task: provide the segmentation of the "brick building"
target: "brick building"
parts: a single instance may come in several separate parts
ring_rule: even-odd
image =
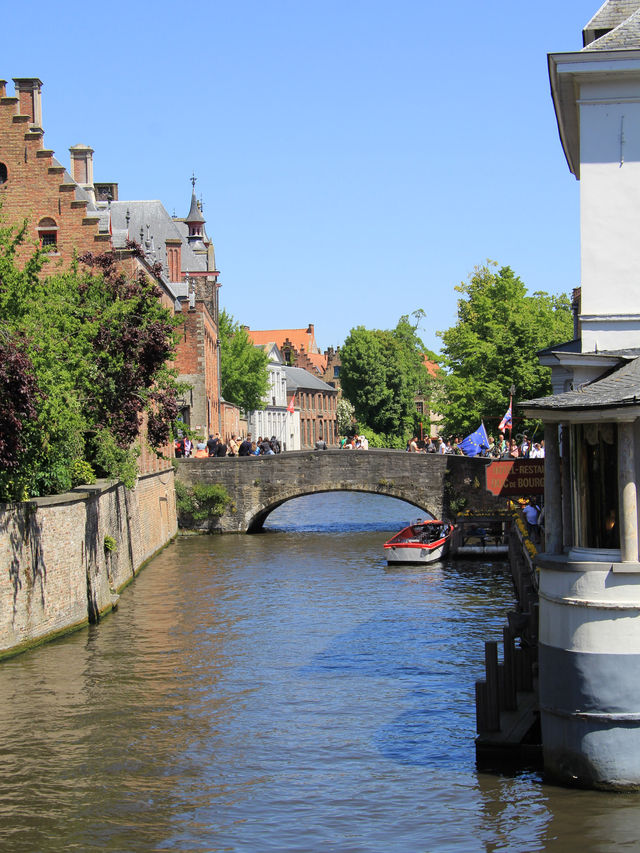
[[[328,444],[337,443],[336,410],[337,402],[341,395],[339,376],[340,363],[339,350],[329,349],[322,354],[316,343],[314,325],[309,323],[308,328],[272,330],[255,330],[245,327],[249,337],[255,345],[265,348],[277,347],[284,360],[288,395],[294,398],[295,407],[300,413],[300,448],[305,449],[312,448],[321,434]]]
[[[340,373],[340,349],[331,347],[322,352],[316,344],[314,325],[310,323],[307,328],[295,329],[265,330],[252,330],[245,326],[247,332],[254,344],[264,346],[275,343],[278,347],[287,365],[304,369],[316,376],[340,392],[338,398],[341,396]]]
[[[118,184],[94,182],[92,148],[84,144],[70,147],[70,167],[68,171],[43,144],[41,82],[38,78],[14,78],[15,96],[7,96],[6,81],[0,80],[0,215],[5,223],[20,226],[25,222],[26,240],[18,251],[18,258],[27,259],[37,244],[47,250],[51,262],[44,267],[45,276],[54,265],[67,269],[76,253],[113,251],[121,267],[130,275],[141,269],[159,286],[163,303],[181,317],[176,364],[181,380],[192,386],[181,401],[183,420],[203,436],[210,431],[238,431],[238,410],[228,404],[221,408],[219,388],[218,307],[219,273],[216,269],[214,247],[206,233],[204,216],[195,196],[195,177],[189,211],[184,218],[172,218],[159,201],[123,201],[118,199]],[[167,464],[146,450],[142,441],[141,472]],[[132,247],[132,241],[141,245],[142,255]]]
[[[302,449],[313,448],[317,440],[321,437],[330,445],[334,445],[338,442],[336,411],[338,396],[338,391],[319,378],[303,368],[293,367],[286,367],[287,394],[294,399],[294,404],[300,413],[300,440]]]

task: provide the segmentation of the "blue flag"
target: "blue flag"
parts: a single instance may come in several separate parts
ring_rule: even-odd
[[[472,457],[480,454],[485,449],[489,448],[489,441],[485,426],[482,422],[480,427],[474,432],[468,436],[460,443],[460,447],[466,455]]]

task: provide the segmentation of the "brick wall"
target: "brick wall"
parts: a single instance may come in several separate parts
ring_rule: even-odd
[[[93,621],[110,610],[120,590],[131,581],[144,562],[169,541],[177,533],[173,469],[141,478],[133,490],[105,482],[88,487],[81,487],[65,495],[37,499],[21,504],[0,504],[0,564],[7,569],[0,576],[0,656],[18,651]],[[109,552],[104,549],[105,535],[116,541],[116,550]]]
[[[0,186],[0,202],[3,220],[16,225],[28,220],[27,241],[18,251],[18,257],[24,259],[30,255],[34,245],[39,242],[38,223],[45,218],[53,220],[57,229],[57,251],[52,254],[52,262],[63,261],[66,265],[72,260],[74,249],[81,253],[88,250],[100,251],[104,238],[98,235],[97,218],[87,215],[86,202],[76,200],[75,185],[64,181],[64,167],[54,164],[53,151],[44,148],[42,129],[33,124],[29,115],[24,112],[27,108],[20,98],[4,96],[5,87],[0,82],[0,162],[6,167],[7,179]]]
[[[182,322],[177,329],[178,340],[175,365],[179,373],[179,379],[189,383],[192,387],[188,394],[190,406],[191,427],[204,437],[210,433],[219,431],[218,362],[217,355],[217,330],[210,313],[202,302],[196,302],[196,307],[191,309],[185,304],[182,308]]]

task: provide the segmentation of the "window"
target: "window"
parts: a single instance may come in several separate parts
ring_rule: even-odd
[[[334,378],[339,378],[340,374],[340,366],[337,365],[333,367],[333,374]]]
[[[619,532],[617,427],[614,423],[594,424],[575,425],[572,431],[573,446],[572,451],[574,475],[574,521],[576,545],[589,548],[604,549],[616,549],[620,547]]]
[[[53,252],[57,251],[57,242],[58,228],[54,219],[47,217],[41,219],[38,225],[38,234],[41,247],[46,251]]]
[[[422,401],[418,401],[417,403],[416,401],[416,409],[417,413],[422,414],[424,413],[424,405]]]
[[[6,165],[0,161],[0,185],[5,184],[8,179],[8,173]]]

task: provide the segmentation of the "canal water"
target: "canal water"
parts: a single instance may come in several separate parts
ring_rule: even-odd
[[[163,551],[122,595],[119,609],[100,624],[0,664],[0,851],[331,851],[353,853],[440,851],[561,851],[565,853],[640,849],[640,799],[636,796],[573,791],[547,785],[534,773],[504,776],[477,773],[474,764],[474,680],[482,676],[484,639],[498,638],[513,595],[505,564],[447,562],[429,567],[387,568],[382,555],[381,542],[417,513],[406,504],[372,496],[328,494],[287,503],[273,514],[263,535],[183,538]]]

